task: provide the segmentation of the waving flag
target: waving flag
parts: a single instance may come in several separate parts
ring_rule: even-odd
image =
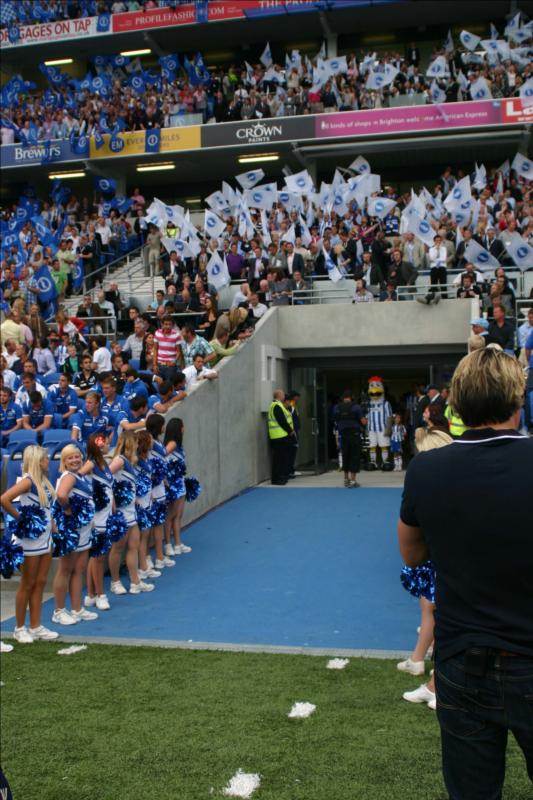
[[[265,173],[261,168],[256,170],[252,170],[235,176],[236,179],[243,188],[244,189],[251,189],[265,177]]]
[[[486,186],[487,182],[486,169],[482,163],[479,167],[476,162],[475,169],[475,173],[474,180],[472,184],[473,188],[478,190],[482,190]]]
[[[87,157],[89,156],[89,137],[84,135],[80,136],[77,139],[73,130],[71,134],[69,141],[73,154],[82,156]]]
[[[194,253],[187,242],[180,238],[162,237],[162,242],[167,252],[175,251],[183,258],[194,258]]]
[[[99,191],[106,194],[115,194],[117,186],[117,181],[111,178],[97,177],[95,180],[95,188]]]
[[[40,291],[39,294],[39,300],[44,303],[49,303],[52,307],[52,314],[57,310],[57,291],[48,266],[44,265],[34,272],[34,279]]]
[[[455,48],[454,49],[454,44],[452,35],[451,30],[448,30],[448,33],[443,45],[445,50],[449,53],[453,53]]]
[[[368,204],[368,215],[384,219],[392,210],[396,204],[395,200],[379,197],[377,198],[372,198]]]
[[[427,67],[426,75],[432,77],[437,78],[442,77],[449,74],[448,64],[446,58],[443,56],[439,56]]]
[[[300,171],[302,172],[291,175],[285,177],[285,182],[287,190],[291,193],[300,195],[303,194],[308,195],[314,191],[314,187],[312,178],[307,170]]]
[[[226,228],[226,224],[212,211],[205,209],[204,226],[204,231],[211,237],[217,238],[223,233]]]
[[[269,211],[277,200],[277,184],[274,183],[257,186],[252,189],[245,191],[244,195],[247,205],[251,208],[263,209],[264,210]]]
[[[231,213],[231,208],[224,194],[220,191],[216,191],[210,195],[205,198],[205,202],[217,213],[222,215]]]
[[[326,269],[330,280],[335,283],[339,282],[344,277],[338,268],[333,259],[330,252],[327,252],[323,246],[322,248],[322,252],[324,256],[325,264]]]
[[[459,37],[462,44],[464,48],[470,51],[474,51],[477,47],[482,38],[465,30],[463,30]]]
[[[415,211],[409,216],[407,230],[412,233],[425,244],[430,247],[434,244],[435,231],[431,225],[426,219],[422,219]]]
[[[522,44],[530,39],[532,34],[527,28],[520,28],[520,29],[509,31],[507,35],[511,40],[518,44]]]
[[[31,217],[31,221],[35,228],[36,233],[41,243],[45,246],[53,246],[54,240],[52,233],[47,226],[41,215],[36,215]]]
[[[365,85],[367,89],[372,90],[379,90],[388,84],[384,73],[371,71],[370,72]]]
[[[109,145],[110,150],[116,153],[120,152],[124,149],[125,143],[123,138],[120,134],[121,130],[120,125],[116,124],[111,134]]]
[[[523,109],[527,109],[533,106],[533,77],[531,77],[526,81],[524,82],[520,88],[520,97]]]
[[[489,268],[497,268],[501,266],[498,260],[493,256],[483,247],[473,240],[471,240],[466,244],[465,251],[465,255],[468,260],[476,266],[482,269]]]
[[[517,153],[513,160],[511,164],[511,168],[520,176],[525,178],[531,182],[533,179],[533,162],[525,157],[521,153]]]
[[[97,20],[97,33],[104,33],[109,31],[111,20],[111,15],[106,12],[99,14]]]
[[[212,255],[207,265],[208,283],[214,286],[217,291],[230,284],[231,280],[225,257],[222,259],[216,250]]]
[[[515,232],[510,237],[505,245],[507,252],[513,260],[516,266],[522,269],[527,269],[533,267],[533,249],[524,238]]]
[[[260,60],[263,65],[268,69],[273,63],[272,54],[268,41],[261,55],[260,56]]]
[[[472,100],[480,100],[491,99],[492,97],[487,81],[484,77],[480,77],[475,81],[470,84],[470,93]]]
[[[371,168],[369,163],[364,157],[360,155],[349,165],[348,169],[359,173],[360,174],[367,173],[371,173]]]
[[[430,87],[430,97],[432,102],[436,104],[440,104],[445,103],[446,99],[446,92],[438,85],[436,80],[434,79]]]
[[[154,128],[152,129],[147,129],[145,132],[145,153],[157,153],[160,151],[161,139],[161,128]]]

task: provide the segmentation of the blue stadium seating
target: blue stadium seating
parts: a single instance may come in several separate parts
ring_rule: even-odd
[[[29,444],[37,444],[37,432],[25,430],[17,430],[10,434],[8,445],[8,453],[11,454],[14,448],[21,444],[25,446]]]
[[[71,434],[70,430],[60,429],[48,429],[44,431],[43,438],[43,445],[47,445],[49,447],[53,444],[57,444],[61,443],[63,444],[71,439]]]
[[[62,373],[57,372],[51,373],[47,375],[43,376],[42,382],[43,382],[46,388],[52,385],[57,384],[60,377]]]
[[[131,358],[129,361],[129,365],[133,368],[138,371],[140,370],[140,360],[138,359]]]

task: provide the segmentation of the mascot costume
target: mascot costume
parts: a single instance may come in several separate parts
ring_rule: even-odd
[[[386,470],[392,468],[389,463],[390,431],[392,412],[391,404],[385,399],[383,379],[378,376],[371,376],[369,380],[368,395],[369,399],[368,410],[368,435],[370,447],[370,469],[377,469],[377,446],[381,451],[382,469]]]

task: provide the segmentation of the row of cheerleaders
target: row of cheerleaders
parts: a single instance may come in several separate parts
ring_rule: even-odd
[[[48,478],[48,454],[44,448],[31,445],[24,449],[22,475],[0,498],[8,520],[0,547],[0,573],[9,579],[17,569],[22,573],[16,604],[16,629],[24,641],[49,637],[39,618],[43,591],[52,557],[60,558],[53,586],[55,601],[53,623],[67,625],[82,620],[96,618],[96,613],[87,611],[87,605],[105,609],[110,607],[104,589],[104,569],[107,560],[111,576],[111,592],[124,595],[129,591],[121,582],[120,571],[125,549],[130,594],[153,590],[154,586],[148,579],[160,576],[160,569],[176,564],[170,557],[191,550],[181,542],[181,520],[185,502],[195,501],[201,490],[198,480],[188,475],[183,447],[183,422],[174,418],[166,424],[162,415],[154,414],[147,419],[147,430],[120,433],[111,456],[110,439],[105,433],[95,433],[88,439],[86,455],[75,443],[67,444],[61,452],[59,477],[54,489]],[[86,573],[87,595],[82,606],[82,591]],[[26,611],[30,609],[30,628],[26,629]],[[150,554],[150,543],[155,547],[155,563]],[[67,592],[70,596],[70,610],[66,609]]]

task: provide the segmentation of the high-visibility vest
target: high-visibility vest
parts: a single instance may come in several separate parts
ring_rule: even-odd
[[[268,431],[270,439],[279,439],[288,437],[289,434],[279,425],[274,415],[274,408],[277,406],[281,408],[284,414],[288,424],[292,431],[294,429],[292,416],[290,410],[285,407],[280,401],[273,401],[270,406],[268,413]]]
[[[450,435],[454,438],[458,438],[467,430],[467,426],[463,422],[459,415],[453,412],[451,406],[447,406],[445,410],[445,416],[449,423],[449,429]]]

